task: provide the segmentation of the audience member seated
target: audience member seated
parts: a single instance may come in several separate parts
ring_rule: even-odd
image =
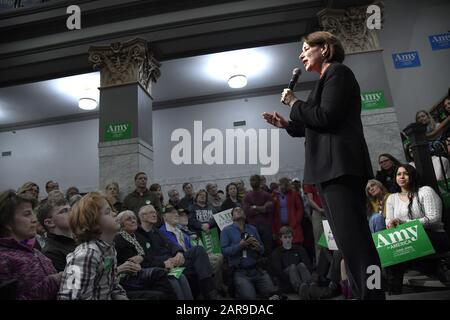
[[[373,179],[369,180],[366,186],[367,206],[367,215],[368,219],[369,227],[372,233],[380,231],[386,228],[385,222],[386,210],[386,200],[390,194],[386,191],[388,190],[377,180]]]
[[[180,227],[180,216],[179,211],[175,209],[175,207],[168,205],[163,210],[163,220],[164,222],[160,229],[167,237],[172,242],[183,249],[185,257],[192,255],[191,250],[196,247],[192,245],[190,237],[189,230],[184,229],[184,231]],[[222,271],[223,261],[223,255],[219,253],[207,253],[208,255],[209,261],[213,269],[215,287],[218,291],[222,291],[223,281]],[[182,216],[186,216],[183,209],[180,209]],[[205,250],[201,246],[200,248],[196,248],[196,250]],[[185,218],[183,222],[187,222]]]
[[[274,205],[272,231],[273,237],[276,240],[280,234],[280,228],[284,226],[288,226],[291,227],[293,239],[290,240],[295,244],[303,243],[304,239],[301,223],[304,215],[302,200],[297,192],[290,188],[290,182],[288,178],[281,178],[279,182],[281,192],[272,194],[273,204]]]
[[[437,129],[439,125],[440,124],[435,122],[435,121],[428,111],[424,110],[421,110],[416,113],[416,123],[418,123],[423,124],[427,126],[426,133],[430,133]]]
[[[158,225],[162,224],[161,223],[161,216],[160,218],[161,205],[159,197],[153,192],[147,189],[147,176],[144,172],[140,172],[135,175],[134,179],[136,190],[125,197],[123,204],[123,210],[129,210],[133,211],[137,215],[141,207],[147,205],[151,205],[157,210],[158,214]]]
[[[155,193],[160,201],[161,208],[163,208],[165,204],[164,201],[164,197],[162,192],[161,185],[157,183],[155,183],[151,185],[149,189],[150,191]]]
[[[118,265],[129,263],[133,265],[130,270],[120,272],[121,283],[127,292],[139,290],[146,290],[159,291],[164,299],[185,299],[184,292],[175,293],[179,288],[179,282],[175,279],[169,280],[167,269],[160,267],[151,267],[151,263],[148,258],[149,256],[148,251],[152,249],[141,245],[146,239],[139,239],[143,236],[135,233],[138,227],[136,216],[132,211],[128,210],[122,212],[117,216],[116,221],[120,224],[121,230],[115,237],[114,242],[117,253],[117,261]],[[186,286],[188,286],[186,278],[184,279]],[[131,271],[134,265],[136,271]],[[172,288],[171,281],[175,282]]]
[[[74,251],[77,245],[73,239],[69,223],[69,216],[71,208],[63,193],[58,190],[50,192],[47,202],[39,207],[37,210],[37,216],[40,223],[45,229],[47,233],[47,237],[46,244],[42,251],[52,262],[55,268],[59,272],[64,271],[66,264],[66,258],[68,254]]]
[[[169,240],[164,233],[156,227],[157,218],[155,208],[150,205],[141,208],[139,212],[139,216],[141,224],[137,231],[145,238],[145,243],[141,243],[141,245],[152,248],[148,255],[152,267],[164,267],[168,269],[175,267],[185,267],[184,274],[189,281],[191,289],[195,292],[195,288],[199,288],[204,298],[208,300],[217,298],[217,292],[214,287],[213,276],[213,271],[208,259],[208,256],[203,248],[196,247],[187,254],[184,254],[183,249]]]
[[[0,283],[2,284],[10,280],[16,281],[15,298],[21,300],[42,300],[55,299],[57,294],[61,279],[61,274],[57,272],[53,266],[51,261],[40,252],[32,247],[34,245],[27,240],[34,239],[36,232],[37,219],[33,211],[36,199],[16,194],[15,190],[9,190],[4,192],[0,196]]]
[[[195,197],[195,203],[191,207],[189,214],[189,228],[194,231],[198,233],[202,231],[207,232],[212,228],[217,227],[217,224],[213,216],[217,212],[214,207],[208,204],[208,194],[205,189],[200,189],[197,193]]]
[[[251,225],[245,223],[246,218],[243,208],[237,207],[232,210],[233,224],[224,228],[220,237],[222,252],[227,259],[229,267],[232,269],[232,276],[235,293],[237,299],[250,300],[255,300],[258,292],[264,300],[274,295],[275,289],[269,274],[258,266],[258,259],[264,252],[264,247],[257,230],[255,226]],[[258,189],[259,187],[259,179],[258,181]]]
[[[182,186],[183,191],[185,195],[180,201],[179,206],[179,207],[183,208],[186,212],[190,212],[191,206],[194,205],[194,191],[193,187],[191,183],[185,182]]]
[[[222,211],[230,209],[237,207],[237,206],[242,207],[242,205],[238,199],[238,189],[236,184],[235,183],[231,183],[226,186],[226,198],[222,205],[220,209],[220,211]]]
[[[438,194],[430,187],[426,186],[420,187],[420,183],[418,174],[414,167],[407,164],[401,164],[396,171],[396,184],[399,192],[390,195],[386,202],[386,222],[387,228],[395,228],[401,224],[414,220],[418,220],[424,227],[436,252],[444,252],[449,250],[450,242],[441,222],[442,212],[442,203]],[[410,263],[403,263],[387,268],[388,283],[389,291],[393,294],[400,294],[402,290],[403,277],[405,269]],[[433,261],[431,265],[425,266],[431,268],[433,273],[438,276],[439,280],[446,284],[450,284],[450,275],[443,261]]]
[[[450,178],[450,164],[449,160],[445,157],[439,157],[435,155],[431,155],[431,158],[435,175],[437,181],[442,181],[446,179]],[[410,147],[408,149],[411,159],[413,159],[412,151]],[[415,162],[413,161],[409,163],[411,166],[415,167]]]
[[[98,193],[92,192],[84,196],[74,207],[69,218],[69,223],[74,237],[79,244],[74,251],[67,256],[67,264],[64,271],[58,296],[59,300],[128,300],[124,289],[120,286],[117,274],[117,266],[116,251],[113,244],[113,241],[118,228],[117,224],[111,214],[111,208],[106,199]]]
[[[250,183],[253,190],[247,193],[243,202],[243,207],[248,223],[255,226],[262,241],[266,255],[269,256],[272,251],[272,240],[273,242],[272,233],[273,207],[273,203],[271,195],[265,192],[260,189],[260,175],[254,175],[250,177]]]
[[[181,208],[180,203],[179,193],[176,189],[172,189],[168,191],[168,195],[169,199],[168,204],[169,204],[176,208],[177,210]]]
[[[117,182],[112,182],[108,184],[107,183],[105,190],[105,192],[106,198],[114,210],[117,214],[123,211],[123,204],[120,200],[120,191],[119,186]]]
[[[73,187],[69,187],[66,192],[66,200],[69,201],[71,197],[75,195],[80,194],[79,189],[75,186],[71,186]]]
[[[389,154],[384,154],[379,155],[378,160],[381,169],[377,171],[376,176],[376,180],[380,181],[385,187],[389,193],[396,192],[395,181],[395,169],[400,163],[396,158]]]
[[[285,293],[288,293],[293,291],[299,294],[301,300],[308,300],[310,297],[309,292],[309,288],[312,283],[312,264],[305,249],[299,245],[293,244],[293,230],[288,226],[283,226],[279,231],[281,246],[278,246],[273,252],[271,258],[271,268],[277,278],[281,291]]]
[[[52,181],[54,180],[50,180],[45,184],[45,188],[47,193],[47,196],[51,191],[55,190],[59,190],[59,186],[58,182]],[[47,198],[45,198],[38,204],[40,205],[46,202],[47,200]]]
[[[224,202],[225,198],[222,194],[218,193],[218,187],[216,183],[208,183],[206,186],[206,190],[208,194],[208,205],[210,205],[217,211],[215,212],[220,212],[221,207],[223,202]]]
[[[39,199],[39,187],[36,183],[32,182],[27,182],[21,186],[18,191],[18,194],[21,195],[25,195],[26,197],[30,197],[35,199],[37,202]]]

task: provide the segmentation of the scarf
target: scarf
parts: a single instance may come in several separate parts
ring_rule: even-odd
[[[119,233],[125,240],[133,245],[137,252],[139,256],[145,256],[145,254],[144,250],[137,240],[135,234],[130,235],[128,232],[122,230]]]

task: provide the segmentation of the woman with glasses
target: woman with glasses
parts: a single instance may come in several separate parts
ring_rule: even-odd
[[[376,174],[376,180],[380,181],[385,188],[386,188],[388,192],[392,193],[396,191],[395,182],[395,168],[401,163],[395,157],[390,154],[385,153],[380,155],[379,156],[378,161],[380,168]]]

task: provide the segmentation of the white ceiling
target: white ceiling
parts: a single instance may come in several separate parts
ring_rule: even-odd
[[[153,86],[153,98],[159,102],[215,94],[236,92],[236,90],[247,90],[281,85],[289,82],[293,67],[301,65],[298,58],[300,42],[291,43],[218,53],[166,61],[162,63],[160,80]],[[98,95],[100,80],[98,72],[85,74],[4,88],[0,88],[0,125],[6,125],[85,113],[85,111],[78,108],[78,99],[83,96]],[[227,79],[234,73],[245,73],[248,79],[248,85],[241,89],[232,89],[227,86]],[[318,79],[316,75],[303,72],[299,82],[311,81]],[[91,88],[94,92],[86,92],[86,88]]]

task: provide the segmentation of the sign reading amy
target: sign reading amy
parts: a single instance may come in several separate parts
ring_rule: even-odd
[[[445,33],[441,34],[433,35],[429,36],[429,40],[433,51],[436,50],[446,49],[450,48],[450,33]]]
[[[386,108],[385,98],[384,95],[383,91],[373,91],[371,92],[362,92],[361,94],[361,98],[362,110],[370,110],[375,109]]]
[[[229,210],[222,211],[218,213],[213,216],[218,226],[221,231],[227,226],[233,224],[232,217],[231,215],[232,209],[227,209]]]
[[[393,59],[395,68],[397,69],[415,67],[421,66],[419,55],[417,51],[414,51],[410,52],[396,53],[392,54]]]
[[[381,262],[383,268],[385,267],[432,254],[435,252],[429,239],[422,225],[418,220],[414,220],[407,223],[402,224],[398,227],[394,229],[388,229],[372,234]]]
[[[117,123],[113,124],[109,124],[105,125],[104,138],[105,141],[111,141],[131,138],[131,123]]]

